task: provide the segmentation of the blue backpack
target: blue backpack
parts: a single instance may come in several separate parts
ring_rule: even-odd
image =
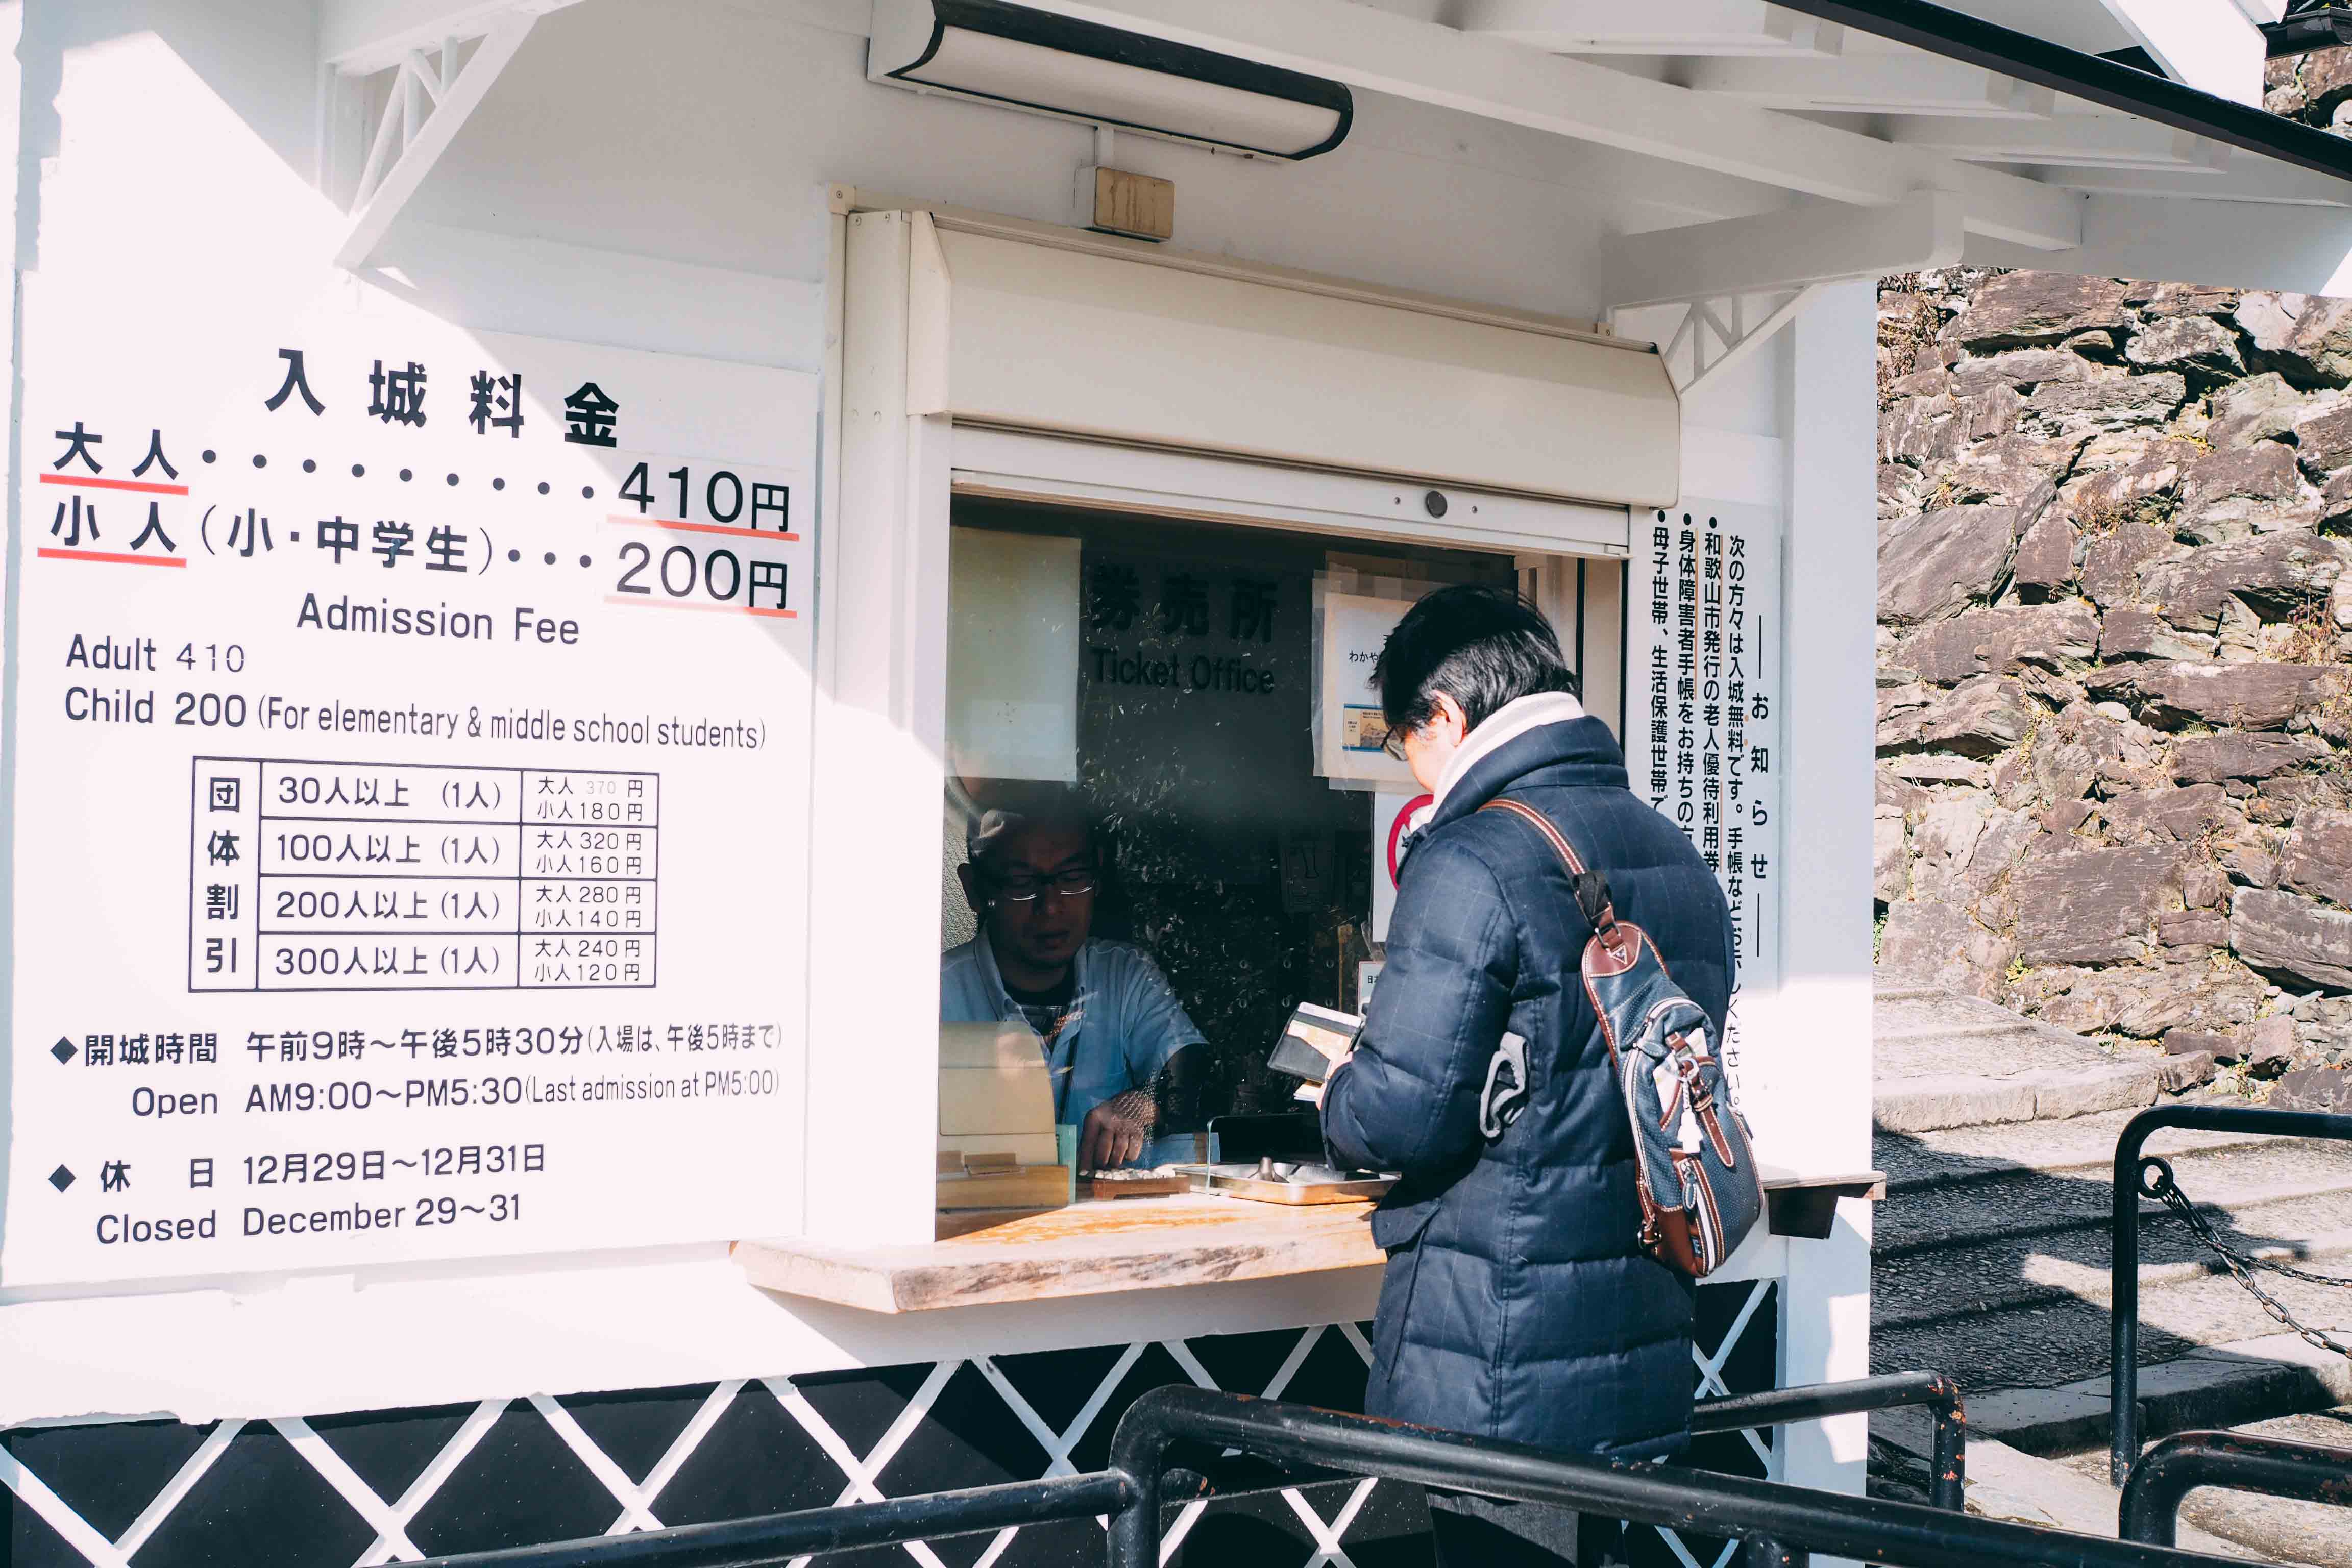
[[[1704,1011],[1675,984],[1648,934],[1616,916],[1606,878],[1587,868],[1550,818],[1517,800],[1496,799],[1479,808],[1518,816],[1540,832],[1562,862],[1578,903],[1593,932],[1580,959],[1583,985],[1610,1051],[1636,1147],[1641,1247],[1651,1258],[1692,1279],[1704,1278],[1721,1266],[1756,1226],[1766,1205],[1747,1123],[1737,1106],[1720,1058],[1710,1050],[1711,1023]],[[1496,1073],[1515,1075],[1521,1100],[1525,1092],[1525,1063],[1507,1064],[1511,1036],[1490,1074],[1489,1102],[1494,1102]],[[1495,1137],[1517,1113],[1515,1105],[1488,1131]]]

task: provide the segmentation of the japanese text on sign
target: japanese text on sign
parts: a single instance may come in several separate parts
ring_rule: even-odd
[[[1652,512],[1637,519],[1629,721],[1626,748],[1633,788],[1688,836],[1724,889],[1735,933],[1742,988],[1776,983],[1778,967],[1779,783],[1777,762],[1780,611],[1779,531],[1776,519],[1756,507],[1695,504],[1690,511]]]

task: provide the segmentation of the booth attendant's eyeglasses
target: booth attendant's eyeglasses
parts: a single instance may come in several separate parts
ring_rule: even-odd
[[[1062,870],[1047,877],[1014,876],[997,879],[994,884],[996,897],[1001,900],[1017,903],[1032,902],[1049,888],[1058,896],[1072,897],[1096,892],[1099,884],[1099,872],[1093,868],[1074,868]]]
[[[1391,726],[1386,731],[1380,749],[1391,759],[1402,761],[1405,759],[1405,741],[1412,726]]]

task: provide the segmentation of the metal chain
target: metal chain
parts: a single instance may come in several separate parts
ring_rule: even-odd
[[[2221,1258],[2237,1282],[2257,1300],[2267,1314],[2315,1348],[2352,1360],[2352,1347],[2324,1331],[2304,1324],[2255,1278],[2256,1271],[2265,1271],[2310,1283],[2352,1289],[2352,1279],[2312,1273],[2249,1254],[2225,1241],[2179,1188],[2168,1163],[2152,1157],[2142,1162],[2141,1184],[2142,1194],[2158,1199],[2189,1229],[2200,1243]]]

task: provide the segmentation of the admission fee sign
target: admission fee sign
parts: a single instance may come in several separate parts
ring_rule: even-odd
[[[797,1220],[816,395],[803,374],[465,331],[396,304],[343,304],[244,343],[179,353],[168,335],[76,343],[71,309],[30,307],[14,638],[13,978],[8,1177],[0,1284],[39,1285],[706,1241],[788,1228]]]

